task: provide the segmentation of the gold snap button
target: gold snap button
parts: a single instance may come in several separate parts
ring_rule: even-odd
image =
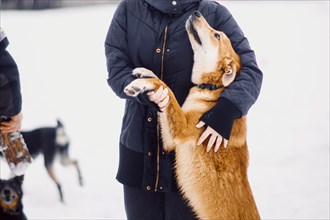
[[[161,51],[160,47],[159,49],[158,47],[156,50],[156,53],[160,53]]]
[[[151,190],[151,187],[149,185],[145,188],[149,191]]]
[[[152,118],[150,117],[146,120],[149,122],[153,121],[152,120]]]
[[[152,152],[148,152],[148,156],[152,156]]]
[[[170,52],[170,49],[165,50],[168,52]]]
[[[162,189],[164,188],[160,186],[161,187],[159,187],[161,191]]]

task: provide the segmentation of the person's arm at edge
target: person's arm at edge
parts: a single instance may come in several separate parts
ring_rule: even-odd
[[[132,97],[127,96],[124,92],[124,88],[131,82],[136,78],[131,74],[134,68],[129,57],[128,44],[127,46],[126,15],[126,1],[122,1],[117,8],[115,12],[108,31],[105,42],[105,51],[107,66],[108,74],[108,78],[107,80],[108,84],[117,96],[121,98],[128,99],[132,99]]]
[[[0,84],[1,96],[8,96],[6,97],[12,100],[3,100],[4,103],[1,104],[1,108],[0,116],[7,119],[6,121],[1,123],[0,128],[1,131],[6,133],[9,132],[13,132],[18,130],[21,128],[21,124],[23,117],[21,112],[22,108],[22,97],[20,89],[20,82],[18,69],[16,63],[10,54],[7,50],[9,43],[8,39],[5,34],[1,27],[0,40],[0,76],[1,80]],[[2,104],[7,105],[2,107]]]
[[[231,14],[224,6],[218,5],[217,14],[215,18],[218,23],[217,29],[224,32],[230,39],[235,50],[239,55],[241,59],[241,69],[235,81],[230,84],[223,92],[220,97],[216,106],[203,115],[200,120],[204,122],[218,132],[223,137],[228,140],[231,132],[234,120],[240,118],[247,113],[250,108],[255,102],[259,94],[262,82],[263,75],[257,64],[254,52],[251,48],[247,39]]]

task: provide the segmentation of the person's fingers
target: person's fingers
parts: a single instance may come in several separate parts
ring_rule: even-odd
[[[157,91],[153,94],[149,96],[149,100],[153,102],[154,102],[154,100],[158,99],[161,95],[163,91],[163,86],[160,86]]]
[[[14,128],[13,127],[3,126],[1,128],[1,132],[6,133],[11,132]]]
[[[11,124],[7,121],[8,122],[3,122],[1,123],[1,127],[6,127],[10,125]]]
[[[169,96],[167,95],[162,101],[158,103],[159,108],[161,109],[167,106],[167,105],[169,101]]]
[[[217,136],[218,135],[212,134],[209,140],[207,145],[207,149],[206,149],[208,153],[210,151],[216,140]]]
[[[6,128],[11,127],[13,123],[12,121],[9,121],[1,123],[1,127]]]
[[[157,99],[154,100],[155,103],[158,104],[163,100],[165,99],[168,94],[168,88],[165,88]]]
[[[151,96],[156,93],[153,91],[147,93],[148,96]]]
[[[210,134],[210,130],[207,128],[202,134],[199,139],[197,143],[197,145],[201,145],[204,141]]]
[[[14,126],[12,125],[7,126],[3,127],[2,131],[5,132],[9,132],[13,130],[14,128]]]
[[[199,128],[203,127],[205,124],[205,122],[201,121],[197,124],[196,123],[196,127]]]
[[[16,124],[15,128],[13,129],[19,130],[21,127],[21,121],[18,121]]]
[[[217,152],[219,149],[223,139],[221,136],[218,136],[216,142],[214,150],[214,152]]]
[[[228,140],[226,139],[224,139],[224,147],[227,148],[228,142]]]
[[[21,111],[20,113],[12,117],[11,120],[16,121],[17,121],[21,122],[23,117],[23,115]]]
[[[11,118],[9,121],[2,122],[0,125],[0,131],[6,133],[11,132],[15,132],[21,128],[21,124],[23,117],[22,113],[20,113],[12,117]]]

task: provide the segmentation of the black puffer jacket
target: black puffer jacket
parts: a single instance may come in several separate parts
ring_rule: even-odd
[[[22,101],[20,89],[20,85],[19,74],[16,63],[6,49],[9,43],[7,38],[0,27],[0,116],[5,116],[9,118],[18,114],[21,110],[22,105]]]
[[[157,112],[135,98],[127,97],[123,91],[126,85],[135,79],[131,74],[132,70],[137,67],[144,67],[153,71],[172,89],[178,101],[182,105],[192,85],[191,80],[191,74],[193,63],[193,52],[185,28],[185,23],[189,16],[196,10],[200,11],[212,27],[226,33],[232,42],[234,48],[241,58],[242,68],[238,78],[222,94],[217,106],[212,109],[203,116],[202,120],[219,132],[222,136],[229,138],[232,125],[234,120],[246,114],[257,98],[260,90],[263,75],[257,66],[255,56],[241,30],[228,10],[216,2],[203,0],[125,0],[120,3],[115,13],[106,38],[105,47],[108,71],[108,83],[114,92],[120,97],[126,99],[125,111],[120,139],[121,149],[119,170],[117,178],[123,183],[133,186],[142,186],[149,190],[169,191],[173,185],[173,181],[168,176],[172,175],[172,165],[173,155],[163,153],[157,134]]]

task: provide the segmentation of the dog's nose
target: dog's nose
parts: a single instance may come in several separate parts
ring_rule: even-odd
[[[9,195],[10,194],[10,190],[8,189],[4,189],[3,193],[5,194],[3,195]]]
[[[197,18],[200,18],[202,16],[200,12],[199,11],[195,11],[194,14]]]

